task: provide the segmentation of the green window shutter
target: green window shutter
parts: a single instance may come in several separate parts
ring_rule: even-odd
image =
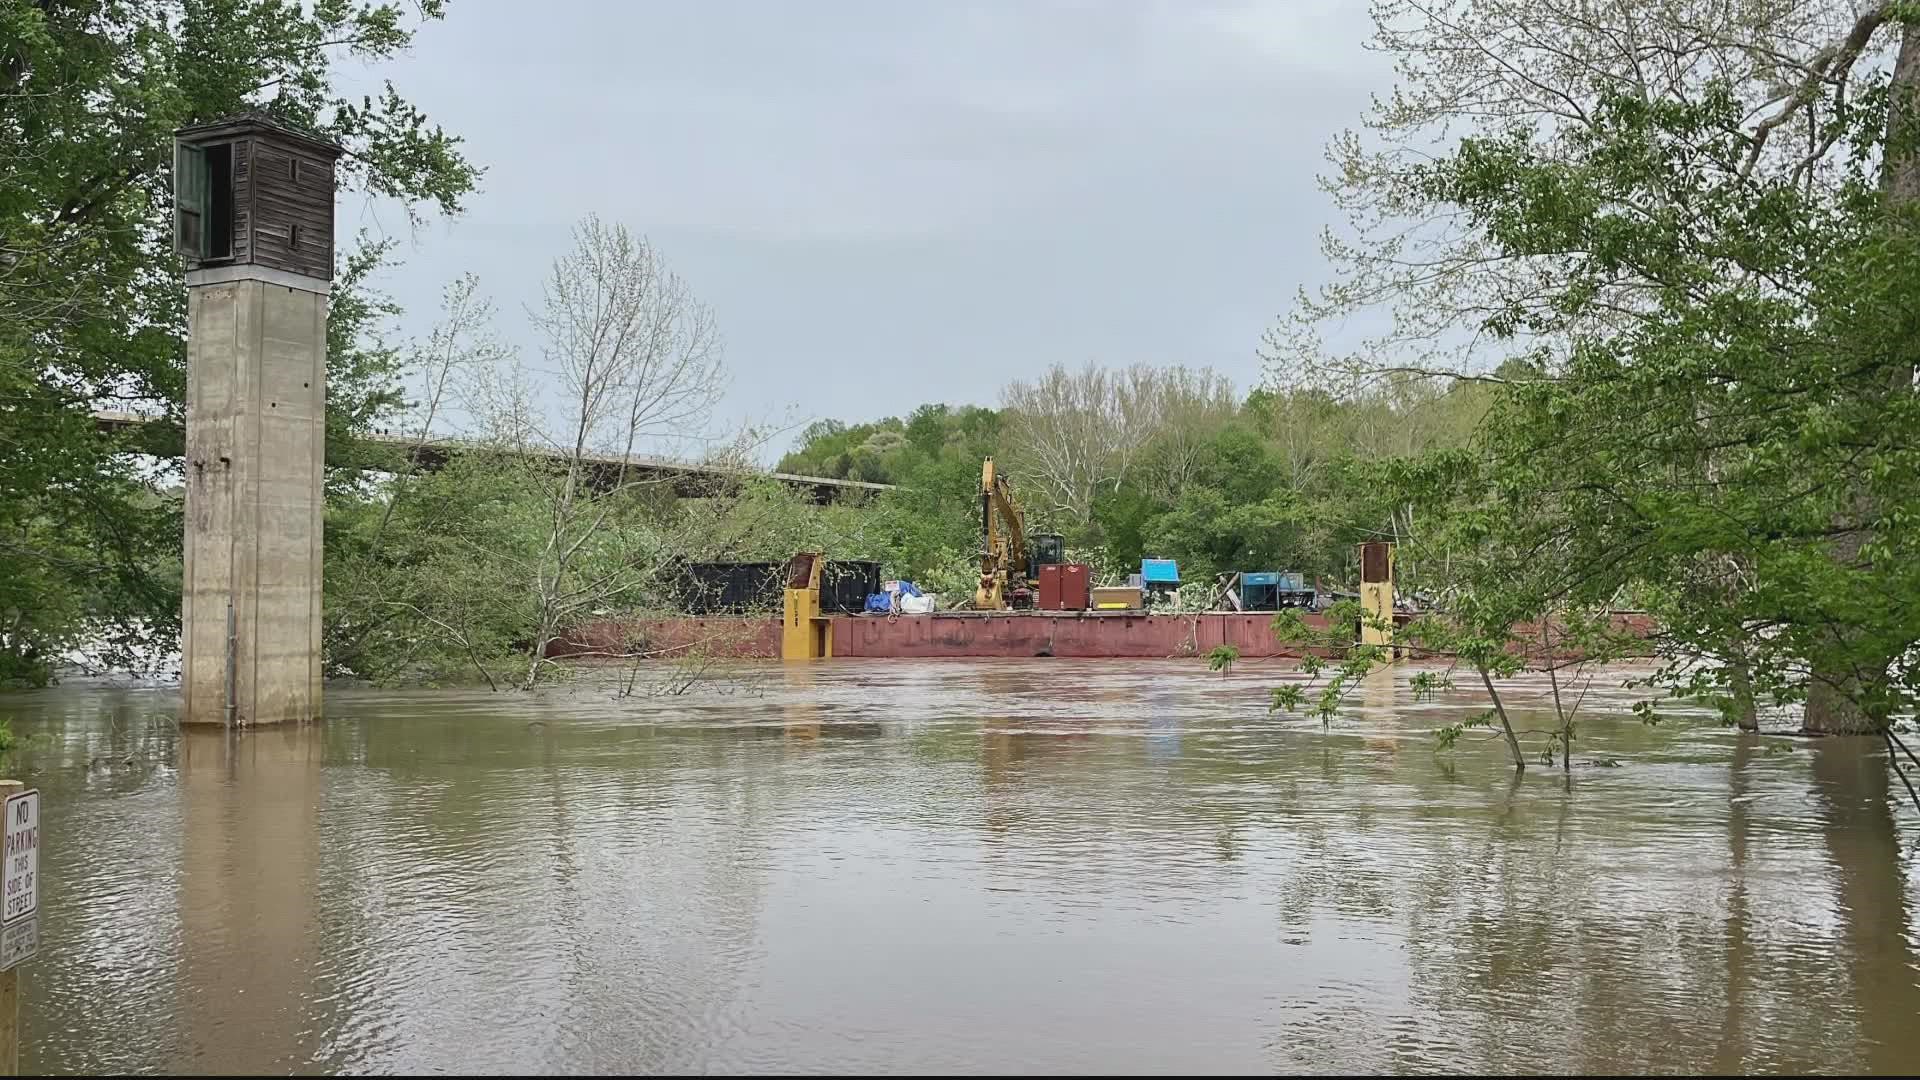
[[[174,164],[174,190],[175,248],[178,253],[189,258],[204,258],[209,250],[211,238],[210,191],[208,164],[205,151],[201,148],[176,142]]]

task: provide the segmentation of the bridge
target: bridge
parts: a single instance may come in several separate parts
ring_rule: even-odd
[[[671,484],[676,494],[692,498],[712,493],[718,485],[764,476],[803,493],[818,505],[869,496],[891,489],[893,485],[679,460],[656,456],[589,453],[583,459],[593,484],[603,490],[619,482],[653,482]],[[107,434],[131,435],[135,450],[158,457],[179,458],[184,450],[184,429],[165,418],[129,412],[98,410],[93,413],[97,429]],[[356,437],[361,445],[393,452],[424,471],[435,471],[459,454],[496,451],[495,447],[474,441],[440,437],[424,440],[383,431]],[[374,460],[343,460],[339,450],[329,446],[328,465],[380,467],[381,461],[397,460],[385,454],[370,455]],[[559,465],[566,462],[569,456],[553,452],[537,455]]]

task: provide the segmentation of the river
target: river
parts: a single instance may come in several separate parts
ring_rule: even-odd
[[[23,1072],[1235,1071],[1905,1072],[1920,1064],[1915,811],[1897,804],[1877,746],[1738,735],[1697,712],[1648,728],[1629,715],[1619,671],[1595,680],[1572,769],[1510,770],[1498,741],[1436,751],[1432,730],[1479,709],[1466,689],[1417,703],[1403,673],[1376,673],[1335,725],[1266,714],[1267,691],[1288,670],[1244,661],[1222,677],[1193,662],[1037,661],[836,661],[809,667],[762,666],[683,694],[618,699],[600,679],[527,695],[330,688],[324,725],[243,734],[176,732],[171,691],[79,686],[0,696],[17,738],[12,771],[42,792],[40,954],[23,968]],[[1544,683],[1522,678],[1510,688],[1524,726],[1539,726]]]

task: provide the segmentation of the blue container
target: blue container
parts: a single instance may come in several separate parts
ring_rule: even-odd
[[[1278,586],[1281,582],[1282,575],[1276,572],[1241,572],[1241,586]]]
[[[1300,592],[1306,590],[1303,573],[1285,573],[1278,576],[1278,584],[1282,591]]]
[[[1175,560],[1165,559],[1147,559],[1142,562],[1141,576],[1144,585],[1148,587],[1161,586],[1176,586],[1180,583]]]

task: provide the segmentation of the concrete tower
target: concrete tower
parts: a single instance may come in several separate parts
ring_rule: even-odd
[[[246,115],[175,132],[175,244],[187,263],[189,342],[185,451],[185,562],[182,638],[183,723],[244,725],[312,720],[320,716],[323,487],[327,307],[333,264],[334,170],[340,147],[261,115]]]

